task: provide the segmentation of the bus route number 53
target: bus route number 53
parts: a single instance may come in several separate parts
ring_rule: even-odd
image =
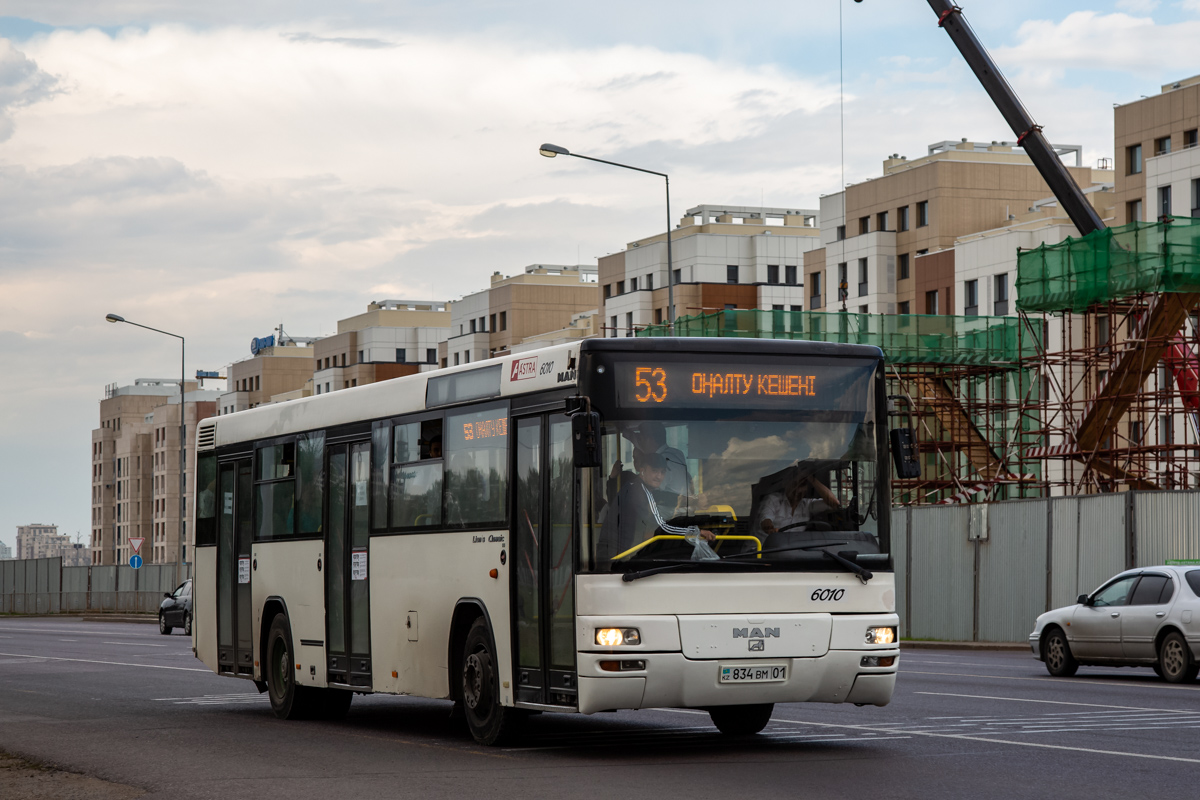
[[[650,402],[661,403],[667,398],[666,374],[664,368],[640,367],[635,370],[635,384],[639,391],[635,396],[636,401],[642,403]]]

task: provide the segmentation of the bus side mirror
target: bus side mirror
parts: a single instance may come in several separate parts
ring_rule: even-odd
[[[581,412],[576,413],[571,417],[574,466],[578,468],[601,466],[598,432],[600,427],[600,421],[598,412]]]
[[[891,452],[898,478],[909,479],[921,477],[921,467],[917,452],[914,432],[912,428],[895,428],[890,431]]]

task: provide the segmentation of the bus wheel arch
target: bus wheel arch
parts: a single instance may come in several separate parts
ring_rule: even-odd
[[[265,686],[267,671],[266,662],[267,658],[268,638],[272,624],[276,616],[281,614],[290,619],[284,600],[277,596],[271,596],[264,602],[261,619],[256,664],[256,672]]]
[[[485,605],[480,599],[471,597],[458,599],[453,612],[449,632],[447,658],[449,684],[447,697],[457,703],[462,703],[461,680],[462,653],[468,634],[476,619],[483,618],[489,630],[493,630]]]

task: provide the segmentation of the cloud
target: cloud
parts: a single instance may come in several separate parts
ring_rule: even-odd
[[[1115,5],[1116,8],[1133,13],[1148,14],[1156,9],[1160,4],[1159,0],[1118,0]]]
[[[292,42],[320,44],[332,44],[369,49],[386,49],[400,46],[399,44],[375,38],[353,37],[323,37],[304,32],[284,34],[285,38]]]
[[[37,64],[15,48],[6,40],[0,38],[0,144],[12,136],[14,126],[11,112],[15,109],[35,103],[50,97],[56,90],[57,79],[39,68]]]

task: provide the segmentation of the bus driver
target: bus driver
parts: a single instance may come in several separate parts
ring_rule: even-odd
[[[799,472],[790,482],[785,489],[771,494],[764,499],[759,513],[760,521],[758,527],[768,536],[788,526],[801,530],[806,529],[813,515],[842,507],[837,497],[828,487],[810,473]]]

